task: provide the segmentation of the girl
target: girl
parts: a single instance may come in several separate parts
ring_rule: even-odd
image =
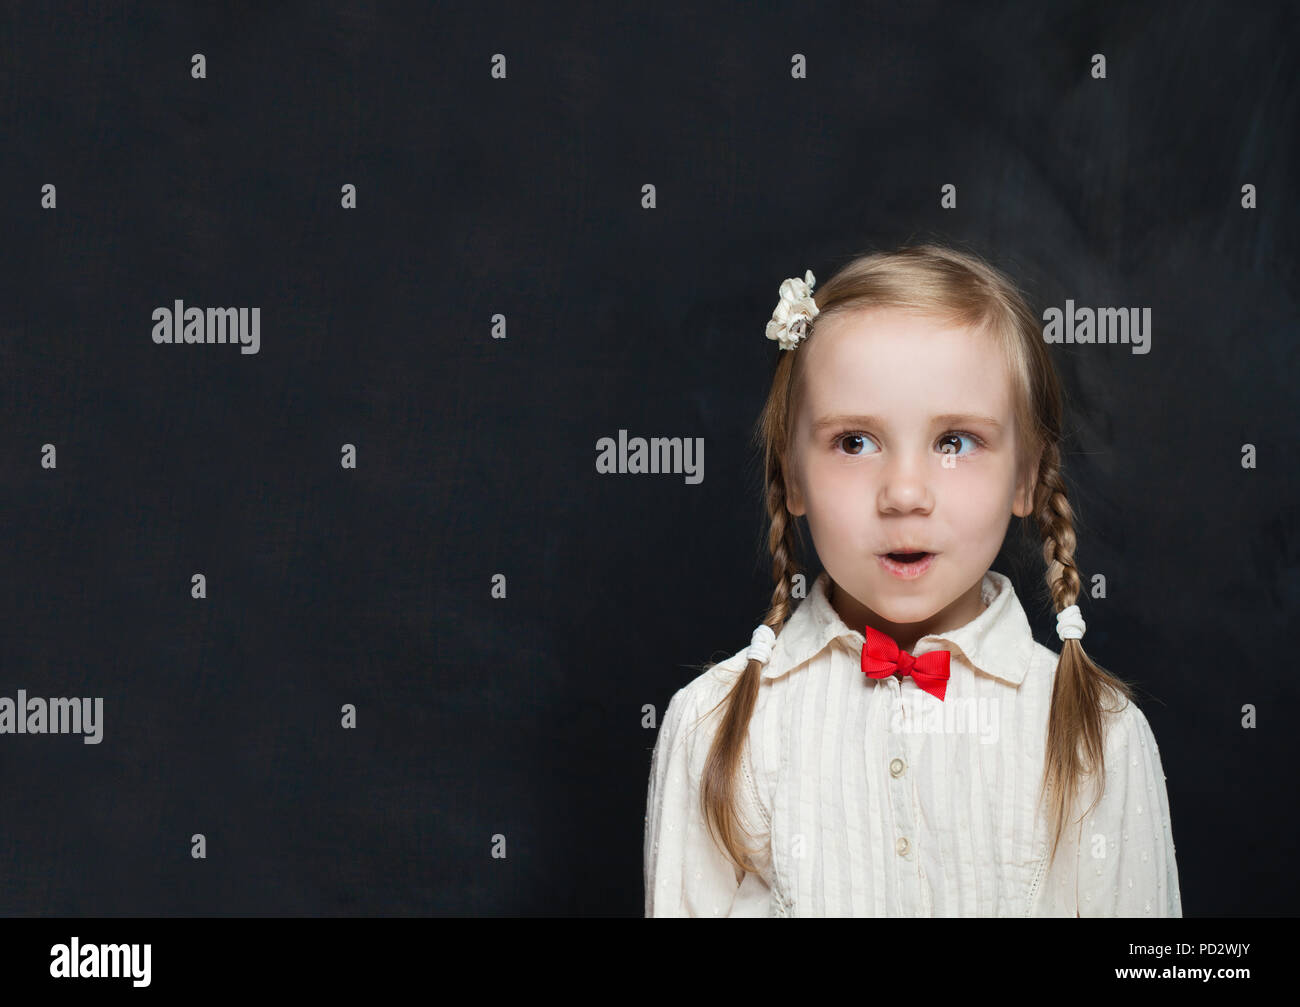
[[[761,423],[774,585],[770,609],[747,647],[676,691],[662,720],[651,763],[643,849],[646,916],[1181,916],[1181,901],[1163,770],[1155,739],[1128,686],[1085,655],[1072,514],[1061,472],[1062,396],[1034,314],[1008,278],[976,257],[929,245],[857,258],[812,296],[813,274],[785,280],[767,334],[781,349]],[[1013,515],[1038,524],[1061,654],[1037,643],[1009,578],[991,569]],[[805,518],[823,569],[807,591],[795,537],[798,517]]]

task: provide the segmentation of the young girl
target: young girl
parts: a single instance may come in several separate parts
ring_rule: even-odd
[[[767,333],[781,348],[761,422],[774,583],[771,606],[747,649],[708,669],[673,695],[661,724],[651,763],[644,850],[646,916],[1182,916],[1164,773],[1151,728],[1125,685],[1084,653],[1075,535],[1061,471],[1062,395],[1036,318],[1010,281],[983,261],[945,248],[925,246],[857,258],[812,296],[813,274],[785,280]],[[1035,519],[1062,652],[1037,644],[1010,579],[992,569],[1012,516]],[[796,539],[797,517],[805,518],[823,570],[806,592]]]

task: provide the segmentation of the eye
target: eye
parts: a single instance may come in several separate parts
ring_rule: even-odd
[[[957,455],[961,453],[960,447],[954,448],[952,442],[964,439],[969,440],[978,447],[984,446],[984,442],[975,435],[964,432],[950,431],[940,437],[940,453]],[[974,452],[966,452],[967,456]]]
[[[846,444],[851,446],[855,442],[869,442],[868,436],[863,433],[855,431],[837,433],[832,440],[832,445],[837,447]],[[858,456],[864,453],[862,450],[852,450],[846,448],[845,453],[851,456]]]
[[[986,447],[985,442],[977,436],[964,431],[951,431],[941,436],[939,440],[941,454],[948,454],[966,457],[974,453],[974,449],[961,453],[960,441],[964,439],[972,443],[975,448]],[[861,445],[872,442],[870,436],[860,431],[842,431],[832,436],[831,443],[833,448],[841,448],[848,456],[861,456],[867,453]],[[953,445],[952,441],[958,441],[957,446]]]

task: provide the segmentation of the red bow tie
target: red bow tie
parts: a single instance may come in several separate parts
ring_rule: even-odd
[[[899,672],[905,675],[911,675],[919,688],[943,700],[950,675],[950,652],[946,650],[936,650],[917,657],[906,651],[900,650],[895,640],[888,635],[867,626],[864,630],[865,641],[861,658],[862,670],[869,678],[882,679]]]

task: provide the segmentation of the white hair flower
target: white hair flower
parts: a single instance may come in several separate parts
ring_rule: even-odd
[[[808,325],[820,312],[812,296],[812,288],[815,282],[814,274],[809,269],[802,280],[796,277],[788,278],[782,282],[779,291],[780,299],[766,328],[766,338],[778,341],[782,350],[793,350],[807,334]]]

